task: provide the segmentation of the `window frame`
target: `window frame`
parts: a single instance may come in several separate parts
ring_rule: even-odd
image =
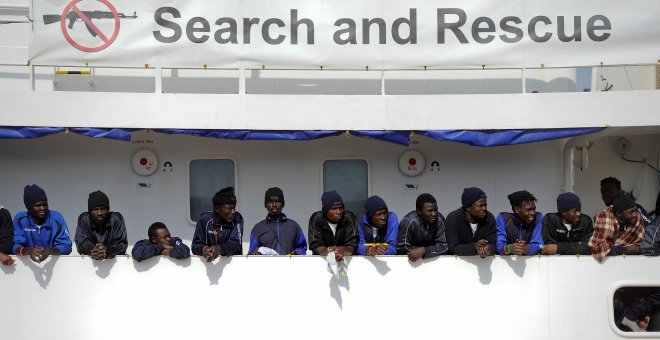
[[[372,195],[371,192],[371,180],[372,176],[371,169],[371,165],[368,159],[360,157],[354,156],[339,156],[335,157],[325,157],[321,159],[320,164],[319,170],[320,174],[320,193],[318,196],[319,202],[324,191],[324,163],[327,161],[332,161],[355,160],[360,160],[365,162],[367,166],[367,195],[365,200]],[[358,212],[352,211],[356,214],[357,219]],[[319,203],[319,211],[320,209],[320,201]]]
[[[238,168],[236,159],[232,157],[223,157],[210,156],[206,157],[201,157],[189,158],[187,162],[186,173],[187,184],[186,185],[187,192],[186,203],[187,208],[186,219],[192,226],[196,226],[197,222],[192,220],[191,216],[191,187],[190,183],[191,181],[190,168],[192,161],[203,160],[231,160],[233,164],[234,176],[234,192],[237,193],[238,191]],[[209,196],[209,200],[213,199]]]
[[[608,305],[608,322],[611,328],[618,336],[628,338],[636,339],[651,338],[656,339],[660,337],[660,331],[652,332],[625,332],[617,327],[614,318],[614,295],[618,289],[626,287],[656,287],[660,288],[660,282],[640,281],[635,281],[632,280],[628,281],[619,281],[612,285],[607,298],[608,300],[607,307]]]

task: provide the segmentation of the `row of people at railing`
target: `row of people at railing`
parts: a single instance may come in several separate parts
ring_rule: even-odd
[[[365,213],[357,217],[345,209],[342,197],[335,191],[322,193],[322,210],[311,215],[308,226],[309,248],[313,254],[325,256],[333,252],[337,262],[350,255],[407,255],[410,261],[448,254],[466,256],[558,254],[591,254],[600,262],[607,255],[632,254],[659,255],[660,235],[656,235],[660,218],[652,222],[634,201],[621,190],[619,180],[608,178],[601,181],[601,192],[606,208],[595,216],[595,226],[590,217],[581,213],[581,202],[576,194],[569,192],[557,196],[557,212],[544,215],[536,211],[536,197],[527,191],[518,191],[508,195],[512,211],[499,213],[496,217],[487,210],[487,195],[477,187],[465,188],[461,198],[461,207],[444,217],[438,210],[437,202],[432,195],[425,193],[416,198],[416,207],[399,221],[397,215],[389,210],[384,200],[378,196],[369,197],[365,204]],[[67,255],[73,250],[66,222],[60,212],[49,210],[46,192],[35,184],[24,187],[24,201],[27,211],[20,212],[12,219],[7,209],[0,209],[0,262],[9,265],[14,260],[5,254],[27,256],[39,263],[51,255]],[[243,218],[236,210],[236,196],[229,186],[217,192],[212,199],[213,210],[204,212],[198,218],[192,244],[192,253],[213,261],[219,256],[242,255]],[[88,197],[88,210],[79,216],[75,237],[78,252],[100,261],[126,252],[128,246],[126,229],[121,213],[110,211],[109,197],[100,191],[94,191]],[[285,203],[283,191],[276,187],[266,190],[264,202],[268,215],[251,230],[248,255],[307,255],[307,242],[300,225],[282,213]],[[165,224],[157,222],[148,227],[148,239],[137,242],[132,250],[133,257],[140,261],[160,254],[182,259],[190,256],[190,249],[178,238],[171,236]]]

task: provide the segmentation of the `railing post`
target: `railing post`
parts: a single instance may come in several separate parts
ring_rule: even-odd
[[[245,94],[246,92],[246,81],[245,68],[241,67],[240,66],[238,70],[239,74],[239,85],[238,94]]]

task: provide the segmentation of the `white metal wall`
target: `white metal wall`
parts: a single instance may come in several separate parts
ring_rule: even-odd
[[[268,187],[279,186],[284,190],[286,201],[285,213],[299,222],[305,231],[309,216],[320,207],[322,188],[321,168],[323,160],[341,158],[365,158],[370,166],[370,193],[382,196],[391,209],[401,216],[414,209],[416,196],[427,191],[438,199],[440,210],[444,215],[459,207],[463,187],[480,186],[489,196],[489,209],[494,212],[511,210],[506,196],[513,191],[527,189],[539,198],[538,211],[546,212],[555,209],[555,198],[561,186],[561,140],[515,146],[482,148],[456,143],[434,141],[422,136],[415,136],[418,143],[410,147],[422,151],[428,163],[423,175],[413,178],[404,176],[398,169],[398,159],[407,147],[385,142],[343,135],[314,141],[236,141],[163,134],[142,131],[133,134],[133,143],[89,138],[70,133],[29,140],[0,140],[0,147],[3,151],[0,161],[0,203],[14,213],[25,208],[22,201],[23,186],[36,182],[46,190],[51,208],[62,212],[69,224],[70,232],[74,232],[78,214],[85,210],[88,193],[100,189],[109,194],[112,210],[121,211],[127,221],[129,244],[146,237],[147,226],[158,219],[169,225],[175,235],[188,240],[192,238],[193,226],[188,220],[188,161],[197,158],[232,158],[236,161],[238,209],[246,218],[246,233],[260,220],[264,218],[263,195]],[[143,148],[153,150],[162,162],[173,162],[173,172],[159,171],[147,178],[136,176],[129,166],[134,152]],[[138,180],[153,184],[153,194],[142,193],[136,188]],[[419,185],[419,190],[405,191],[405,184]],[[437,160],[441,166],[432,171],[429,164]]]
[[[611,258],[601,265],[588,256],[518,257],[441,257],[410,264],[406,257],[355,257],[350,261],[348,278],[334,279],[326,269],[326,262],[319,257],[232,257],[209,263],[198,257],[180,261],[163,258],[155,258],[139,263],[125,257],[99,262],[86,257],[54,257],[39,266],[22,257],[14,267],[1,266],[0,296],[6,311],[0,319],[0,339],[99,339],[137,338],[192,339],[196,338],[273,339],[311,338],[320,339],[337,339],[337,334],[353,339],[378,337],[382,339],[439,338],[501,339],[522,338],[545,339],[622,339],[612,328],[612,293],[621,285],[659,285],[660,272],[648,269],[656,267],[657,259],[634,256]],[[657,339],[657,332],[640,335]]]

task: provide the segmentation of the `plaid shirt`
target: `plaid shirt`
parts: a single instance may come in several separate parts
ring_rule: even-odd
[[[633,226],[625,226],[621,231],[621,225],[612,211],[611,205],[598,214],[595,218],[595,223],[593,234],[589,241],[589,246],[595,259],[601,262],[606,255],[615,247],[626,247],[634,245],[640,245],[642,239],[644,234],[644,226],[642,218],[638,218],[637,223]]]

